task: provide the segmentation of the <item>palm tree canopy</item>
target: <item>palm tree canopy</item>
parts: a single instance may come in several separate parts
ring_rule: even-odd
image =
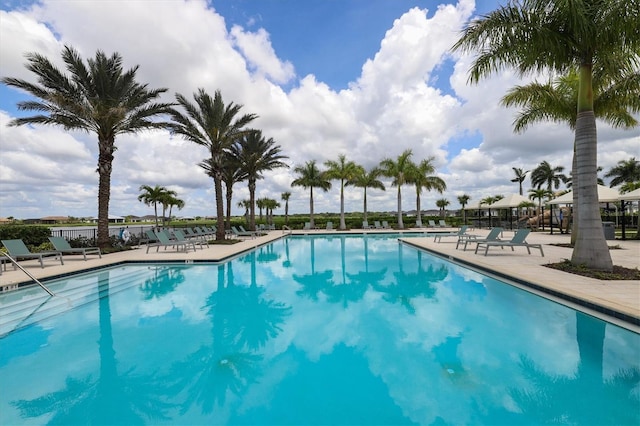
[[[471,198],[469,195],[465,194],[462,195],[457,197],[457,199],[461,206],[464,208]]]
[[[610,70],[618,70],[622,73],[633,72],[639,62],[640,40],[638,33],[638,12],[640,8],[638,0],[580,0],[569,2],[542,0],[526,0],[509,3],[471,22],[453,48],[464,52],[479,51],[470,69],[469,80],[476,83],[483,77],[506,68],[516,69],[521,75],[546,72],[564,74],[588,64]]]
[[[44,114],[13,119],[9,124],[15,126],[29,124],[47,124],[60,125],[69,130],[80,130],[97,133],[100,142],[112,142],[117,134],[131,133],[150,128],[166,128],[170,123],[154,120],[158,115],[169,113],[174,104],[152,102],[168,89],[148,89],[146,84],[141,84],[135,81],[138,65],[125,72],[122,66],[122,57],[116,52],[110,57],[98,49],[94,59],[88,59],[86,65],[76,50],[69,46],[64,46],[62,57],[69,75],[65,74],[57,68],[45,57],[37,53],[28,53],[26,68],[37,75],[38,85],[20,79],[7,77],[2,79],[3,84],[25,90],[38,100],[21,101],[17,105],[19,110],[28,111],[38,111]]]
[[[621,160],[604,175],[608,178],[613,178],[610,183],[610,187],[617,186],[626,183],[631,183],[640,181],[640,162],[634,157],[627,160]]]
[[[436,200],[436,206],[442,209],[449,205],[450,203],[447,199],[443,198],[441,199]]]
[[[418,164],[413,164],[409,169],[407,181],[415,185],[417,193],[421,193],[423,188],[428,191],[435,190],[442,194],[446,188],[446,184],[444,180],[437,176],[432,175],[436,172],[435,166],[433,164],[435,157],[430,157],[423,160]]]
[[[562,172],[565,168],[561,166],[552,167],[549,162],[543,161],[540,165],[533,170],[531,174],[531,182],[533,186],[540,188],[543,184],[547,184],[547,188],[550,192],[554,187],[559,189],[560,182],[567,182],[567,177]]]
[[[328,160],[323,164],[327,167],[326,174],[326,178],[335,180],[348,181],[354,178],[358,171],[357,165],[352,161],[347,161],[346,155],[340,154],[337,161],[332,160]]]
[[[316,187],[321,189],[326,192],[331,188],[331,183],[326,176],[326,173],[320,170],[317,166],[315,160],[312,160],[305,163],[305,165],[297,166],[294,168],[294,172],[299,176],[291,182],[291,186],[301,186],[306,189]]]
[[[401,186],[407,183],[407,174],[410,173],[412,163],[411,158],[413,154],[411,149],[405,151],[395,160],[389,158],[383,159],[380,163],[380,168],[384,176],[392,178],[392,186]]]
[[[362,167],[358,167],[358,169],[354,177],[349,180],[348,185],[351,185],[362,188],[370,188],[379,189],[384,191],[386,189],[383,182],[378,178],[383,174],[380,168],[375,167],[368,171]]]
[[[530,171],[529,170],[525,171],[521,168],[512,167],[512,168],[514,172],[515,176],[511,181],[512,182],[522,183],[526,178],[526,174]]]
[[[268,171],[282,167],[290,167],[283,160],[289,158],[282,153],[282,149],[272,138],[266,139],[260,130],[251,130],[236,140],[231,148],[231,152],[238,162],[239,166],[249,179],[254,180],[261,179],[263,171]]]
[[[237,139],[250,131],[242,129],[258,116],[253,114],[238,115],[243,106],[232,102],[225,106],[221,93],[218,89],[213,98],[201,87],[194,95],[195,104],[191,102],[181,94],[176,94],[177,103],[184,108],[186,114],[176,110],[172,111],[171,115],[174,122],[170,128],[173,132],[182,136],[186,139],[207,148],[216,167],[222,167],[223,153],[228,150]]]
[[[579,75],[576,70],[572,68],[568,73],[546,83],[533,82],[523,86],[516,86],[508,91],[501,101],[507,107],[514,106],[522,108],[514,121],[514,131],[520,133],[536,122],[550,121],[569,125],[572,130],[576,128],[579,81]],[[615,127],[630,129],[638,125],[638,121],[633,114],[640,112],[640,72],[636,71],[621,75],[616,74],[612,77],[605,74],[608,70],[601,67],[594,69],[593,81],[594,103],[593,109],[596,117]]]

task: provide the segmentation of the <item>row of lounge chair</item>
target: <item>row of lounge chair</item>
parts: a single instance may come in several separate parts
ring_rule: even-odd
[[[472,234],[467,234],[468,227],[464,225],[456,233],[443,233],[435,235],[434,242],[441,242],[442,237],[457,237],[456,250],[462,245],[465,252],[469,243],[475,243],[476,247],[474,253],[477,254],[480,248],[484,247],[484,256],[488,254],[489,248],[494,247],[499,247],[503,249],[509,246],[513,252],[515,247],[525,247],[530,255],[531,253],[531,248],[539,249],[543,258],[544,256],[542,245],[537,243],[529,243],[525,240],[531,231],[530,229],[518,229],[511,240],[501,240],[500,237],[503,232],[503,228],[499,227],[492,228],[487,236],[480,238],[476,235]]]
[[[72,248],[65,238],[61,237],[48,237],[54,247],[53,251],[31,252],[22,239],[16,239],[2,240],[2,244],[6,248],[8,255],[17,261],[35,259],[39,260],[40,266],[44,269],[44,260],[47,258],[52,258],[59,261],[64,266],[63,254],[74,255],[83,255],[85,261],[87,259],[87,255],[96,254],[101,258],[102,257],[100,248],[96,247],[76,248]]]
[[[379,221],[374,221],[374,225],[369,225],[368,221],[363,221],[362,228],[365,229],[391,229],[391,227],[386,220],[381,222]]]
[[[447,224],[444,220],[439,220],[439,224],[436,224],[434,220],[428,220],[428,226],[423,225],[421,220],[416,220],[416,224],[415,227],[418,228],[450,228],[451,226]]]

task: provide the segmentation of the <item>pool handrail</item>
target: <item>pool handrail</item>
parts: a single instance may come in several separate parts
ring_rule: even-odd
[[[4,257],[8,258],[11,263],[22,271],[42,288],[51,296],[57,296],[29,272],[25,269],[13,258],[7,253],[1,253]]]

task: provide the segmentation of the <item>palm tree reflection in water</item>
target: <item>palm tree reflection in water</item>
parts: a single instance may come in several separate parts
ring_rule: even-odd
[[[96,275],[99,299],[99,336],[98,346],[100,362],[99,376],[95,378],[88,376],[81,379],[69,377],[65,380],[66,387],[31,400],[20,400],[12,402],[20,411],[23,418],[36,417],[52,414],[49,424],[145,424],[145,419],[156,420],[165,420],[170,418],[166,415],[173,405],[163,401],[163,386],[152,377],[134,374],[134,369],[118,374],[116,353],[114,347],[111,319],[111,311],[109,295],[109,271],[105,270]]]
[[[249,255],[252,259],[251,282],[249,286],[235,285],[233,271],[233,261],[217,267],[217,290],[210,295],[205,306],[213,327],[211,344],[202,346],[183,361],[175,363],[171,375],[175,377],[172,389],[176,395],[184,391],[187,397],[182,404],[181,412],[185,413],[195,404],[199,406],[204,414],[211,413],[215,407],[224,405],[228,391],[237,396],[243,395],[250,384],[256,381],[261,370],[262,355],[257,352],[269,339],[275,337],[281,330],[281,326],[290,314],[290,308],[281,303],[263,299],[264,288],[258,286],[255,280],[255,251]]]

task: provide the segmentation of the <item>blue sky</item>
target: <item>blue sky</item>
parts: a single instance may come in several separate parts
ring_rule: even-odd
[[[20,2],[0,0],[0,75],[31,79],[24,66],[24,52],[38,51],[59,64],[62,45],[70,44],[86,59],[99,50],[121,53],[127,68],[139,64],[138,79],[152,86],[169,88],[164,100],[172,101],[176,92],[188,97],[200,87],[211,93],[220,89],[226,102],[242,103],[244,111],[260,115],[253,124],[281,145],[291,167],[267,173],[258,185],[258,196],[279,199],[282,192],[291,191],[290,212],[308,212],[308,192],[291,186],[293,167],[313,159],[321,164],[342,154],[370,169],[385,157],[397,157],[405,148],[413,150],[415,162],[433,155],[439,176],[447,181],[447,192],[422,194],[423,209],[434,209],[436,199],[447,198],[452,209],[458,208],[457,196],[468,193],[474,202],[490,195],[515,193],[512,166],[530,170],[544,160],[569,170],[573,135],[562,126],[544,122],[517,136],[510,126],[517,111],[500,107],[499,100],[509,87],[527,82],[507,70],[471,87],[466,82],[470,58],[449,52],[466,22],[499,6],[497,1],[334,0],[106,1],[66,1]],[[24,95],[0,85],[0,217],[30,218],[51,215],[95,216],[97,212],[96,137],[52,127],[8,127],[6,123],[20,114],[14,106]],[[199,147],[160,131],[119,137],[112,179],[111,214],[151,214],[151,209],[137,201],[139,185],[163,185],[175,190],[187,205],[178,215],[214,215],[212,183],[196,165],[207,155]],[[602,125],[599,130],[599,163],[605,170],[637,153],[637,132],[613,130]],[[369,210],[392,211],[397,208],[395,187],[368,193]],[[339,211],[338,182],[329,192],[316,194],[315,212]],[[345,194],[347,211],[362,211],[362,192],[349,188]],[[403,210],[415,209],[415,189],[403,186]],[[234,203],[249,196],[245,183],[234,186]]]

